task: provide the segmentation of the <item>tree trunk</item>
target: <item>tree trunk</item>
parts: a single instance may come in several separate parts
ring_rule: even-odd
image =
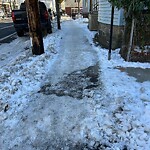
[[[55,0],[56,6],[57,19],[57,25],[58,29],[61,29],[60,22],[60,9],[59,5],[58,0]]]
[[[127,61],[131,60],[130,59],[130,55],[132,47],[133,40],[133,36],[134,30],[135,19],[133,17],[132,21],[132,25],[131,29],[130,38],[129,46],[127,56]]]
[[[29,31],[31,39],[32,45],[32,53],[36,55],[39,55],[44,53],[43,39],[42,34],[41,26],[40,21],[39,8],[39,4],[37,0],[27,0],[25,1],[26,5],[26,8],[28,20]]]

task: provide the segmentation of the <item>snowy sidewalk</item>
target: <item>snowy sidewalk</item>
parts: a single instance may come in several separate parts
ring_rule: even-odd
[[[55,82],[55,79],[57,83],[57,80],[60,78],[58,77],[63,77],[64,74],[68,74],[74,71],[75,71],[87,68],[87,67],[95,65],[98,61],[98,57],[96,51],[94,51],[85,34],[85,31],[79,26],[73,22],[71,21],[68,25],[67,21],[63,26],[63,36],[62,36],[60,41],[58,41],[59,45],[58,50],[59,48],[59,55],[54,65],[51,69],[49,73],[50,79],[51,77],[51,82]]]
[[[6,117],[4,121],[1,125],[1,137],[0,149],[7,150],[7,149],[28,150],[32,150],[37,149],[41,150],[48,149],[50,150],[55,149],[80,149],[85,147],[86,141],[79,142],[81,139],[84,140],[87,138],[83,137],[89,133],[81,133],[85,131],[81,128],[85,128],[82,124],[83,121],[90,116],[94,116],[93,106],[94,102],[93,100],[94,92],[95,87],[99,87],[98,74],[98,59],[96,51],[93,51],[91,44],[85,35],[85,31],[75,22],[71,21],[68,25],[68,22],[63,24],[63,32],[62,37],[56,41],[59,43],[57,48],[58,54],[52,65],[48,69],[46,75],[41,83],[41,90],[32,93],[32,95],[25,93],[26,95],[25,99],[29,102],[24,106],[21,105],[23,108],[19,110],[18,109],[9,116]]]

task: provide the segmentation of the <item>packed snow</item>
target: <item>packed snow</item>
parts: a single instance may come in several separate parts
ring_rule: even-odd
[[[90,149],[119,150],[150,150],[150,79],[145,77],[142,81],[137,79],[142,77],[143,70],[147,70],[150,74],[150,63],[126,62],[120,57],[119,49],[112,51],[111,60],[108,60],[108,50],[100,47],[92,41],[96,31],[89,31],[87,27],[88,23],[87,19],[81,18],[74,20],[64,16],[61,21],[61,30],[54,29],[52,33],[43,38],[45,53],[39,56],[33,56],[28,36],[16,39],[10,43],[0,45],[1,56],[0,57],[0,135],[0,150],[52,150],[54,149],[77,150],[81,149],[86,150]],[[131,76],[126,70],[131,67],[131,72],[138,68],[139,77]]]

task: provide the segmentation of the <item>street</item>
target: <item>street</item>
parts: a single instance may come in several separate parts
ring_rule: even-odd
[[[17,36],[15,30],[13,26],[13,24],[11,20],[11,18],[8,20],[0,20],[0,44],[5,43],[9,43],[13,40],[17,38]]]
[[[11,18],[10,18],[6,20],[0,20],[0,52],[1,56],[0,61],[1,67],[6,65],[10,63],[11,63],[11,61],[17,57],[21,52],[22,51],[23,51],[29,47],[28,44],[28,37],[25,36],[25,37],[18,38],[18,37],[13,26],[13,24],[11,20]],[[16,45],[18,45],[18,43],[23,43],[25,44],[21,44],[23,48],[22,50],[16,48]],[[3,46],[6,47],[8,48],[6,49],[4,49]],[[13,51],[14,50],[16,51]]]

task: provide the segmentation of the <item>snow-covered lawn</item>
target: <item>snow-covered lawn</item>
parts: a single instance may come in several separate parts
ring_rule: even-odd
[[[112,58],[109,62],[107,59],[108,50],[102,48],[93,43],[94,32],[89,31],[87,27],[87,19],[82,19],[72,20],[64,17],[61,24],[62,30],[56,30],[51,34],[44,38],[44,43],[45,53],[39,56],[33,56],[30,47],[30,41],[27,37],[19,38],[8,44],[4,44],[0,45],[0,96],[0,149],[5,150],[33,150],[37,149],[41,150],[61,149],[84,149],[125,150],[129,149],[144,150],[150,150],[150,79],[140,82],[135,78],[127,74],[126,68],[131,67],[133,68],[150,69],[150,63],[140,63],[126,62],[120,57],[119,50],[112,51]],[[86,75],[92,65],[92,67],[98,66],[98,82],[93,84],[94,88],[85,89],[84,86],[92,85]],[[69,94],[75,92],[77,96]],[[78,86],[81,86],[81,93]]]

